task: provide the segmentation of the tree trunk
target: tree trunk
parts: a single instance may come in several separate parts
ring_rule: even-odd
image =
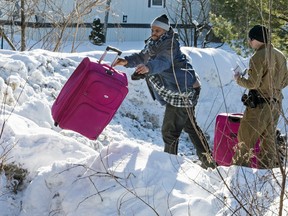
[[[110,8],[111,0],[107,0],[105,12],[105,15],[103,28],[104,40],[104,44],[106,41],[107,31],[108,25],[108,21]]]
[[[25,12],[24,3],[25,3],[24,0],[21,0],[21,51],[25,51],[26,49],[26,33],[25,35],[26,27],[25,15],[24,12]]]

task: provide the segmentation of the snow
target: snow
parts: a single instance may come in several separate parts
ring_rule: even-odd
[[[78,53],[59,53],[38,49],[22,52],[6,50],[0,50],[0,67],[1,135],[0,159],[4,164],[15,163],[29,172],[21,188],[15,194],[11,189],[13,182],[2,171],[0,175],[0,216],[36,216],[40,215],[79,216],[135,215],[139,216],[156,215],[195,215],[199,216],[230,215],[278,215],[279,211],[282,176],[279,169],[263,170],[233,166],[228,167],[220,166],[216,169],[205,170],[200,167],[193,147],[185,133],[181,136],[178,156],[163,153],[163,144],[161,136],[161,126],[164,108],[151,99],[144,81],[131,81],[130,76],[134,70],[121,67],[115,67],[127,74],[129,81],[129,92],[116,114],[97,140],[90,140],[74,132],[55,127],[51,114],[51,107],[64,84],[83,58],[88,56],[92,61],[97,61],[106,47],[84,45],[78,48]],[[196,108],[196,119],[209,138],[209,143],[213,148],[213,142],[215,119],[218,113],[225,112],[240,113],[245,109],[239,98],[245,90],[234,83],[232,69],[238,63],[244,70],[249,59],[243,59],[228,49],[200,48],[183,47],[183,51],[188,55],[201,79],[202,89],[199,102]],[[143,46],[142,42],[110,43],[121,50],[124,56],[140,50]],[[283,202],[283,215],[288,215],[288,200],[286,195]],[[114,60],[115,54],[110,51],[104,60],[109,64]],[[283,133],[287,125],[281,117],[279,127]],[[284,112],[287,116],[287,98],[283,102]],[[286,97],[288,92],[287,87],[283,92]],[[286,179],[286,193],[288,187]]]

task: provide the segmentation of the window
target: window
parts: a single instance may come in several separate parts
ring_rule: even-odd
[[[161,0],[151,0],[152,4],[150,5],[155,6],[162,6],[163,5],[163,1]]]
[[[123,23],[127,23],[127,15],[123,15],[122,23],[123,21]]]
[[[165,0],[148,0],[148,7],[165,7]]]

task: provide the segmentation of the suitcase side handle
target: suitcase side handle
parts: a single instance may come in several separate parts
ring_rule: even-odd
[[[228,116],[229,121],[234,122],[240,122],[242,118],[243,114],[241,113],[233,113]]]

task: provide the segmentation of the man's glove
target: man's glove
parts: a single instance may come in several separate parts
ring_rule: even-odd
[[[140,74],[136,72],[135,72],[131,75],[131,79],[134,80],[136,80],[145,79],[146,75],[147,74]]]

